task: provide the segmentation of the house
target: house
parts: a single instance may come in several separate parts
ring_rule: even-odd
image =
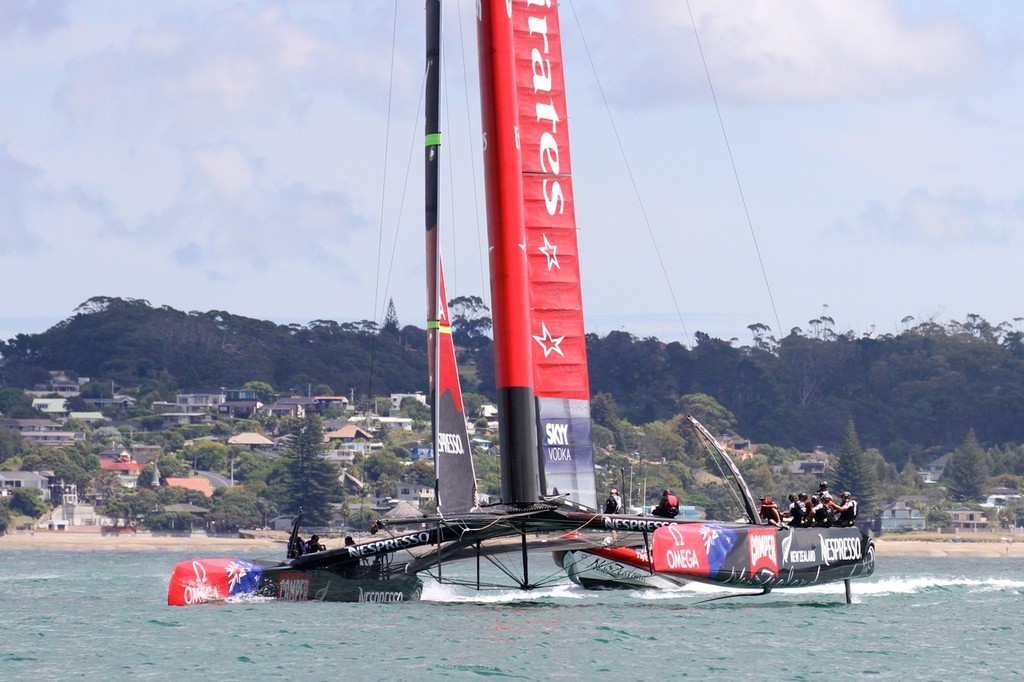
[[[301,419],[304,418],[308,410],[315,410],[315,399],[311,397],[291,397],[278,399],[274,404],[260,408],[260,413],[278,417],[292,417]]]
[[[138,484],[138,477],[145,465],[140,462],[133,462],[130,458],[126,460],[122,459],[114,460],[99,460],[99,467],[100,471],[113,471],[118,477],[118,482],[125,487],[136,487]]]
[[[112,397],[84,398],[85,402],[94,406],[100,409],[108,408],[109,409],[130,409],[135,407],[136,403],[136,399],[130,396],[122,395],[115,395]]]
[[[433,460],[433,443],[421,443],[413,442],[401,446],[410,453],[411,457],[414,461],[421,460]]]
[[[228,389],[224,391],[224,401],[218,406],[218,410],[221,415],[239,418],[248,418],[254,415],[260,408],[263,404],[259,399],[258,393],[254,390],[244,389]]]
[[[213,391],[177,394],[175,403],[177,411],[188,413],[217,411],[220,405],[225,402],[225,396],[220,390]]]
[[[1017,491],[1009,488],[1004,488],[1000,487],[991,489],[985,503],[984,501],[980,506],[988,508],[1000,508],[1006,505],[1008,501],[1021,499],[1023,497]]]
[[[55,370],[57,371],[50,371],[50,381],[46,384],[39,384],[33,387],[33,390],[25,391],[27,395],[42,397],[42,396],[55,394],[64,398],[78,396],[80,393],[80,387],[89,381],[88,377],[84,377],[76,380],[71,378],[63,371]]]
[[[926,520],[921,511],[911,506],[907,501],[897,500],[883,507],[879,515],[881,533],[896,531],[917,530],[923,530],[927,525]]]
[[[211,482],[207,479],[198,475],[197,477],[179,478],[165,478],[167,487],[178,487],[202,492],[207,497],[212,497],[214,492]]]
[[[317,412],[322,413],[326,412],[335,407],[340,407],[344,412],[352,411],[352,407],[348,398],[344,396],[317,396],[314,398]]]
[[[0,471],[0,493],[8,495],[14,490],[18,488],[35,488],[41,490],[43,499],[50,499],[49,479],[37,472],[13,471]]]
[[[59,505],[45,514],[36,522],[35,527],[39,529],[55,531],[65,531],[73,528],[88,529],[92,528],[100,529],[106,526],[116,525],[114,519],[97,513],[94,506],[89,504],[67,503],[67,502]]]
[[[71,419],[91,424],[104,423],[109,420],[99,411],[71,411],[68,416]]]
[[[434,500],[434,487],[411,482],[399,482],[397,485],[397,499],[410,504],[417,508],[421,507]]]
[[[344,468],[354,463],[355,457],[354,451],[344,450],[329,450],[323,453],[322,454],[323,459],[334,464],[340,468]]]
[[[393,414],[399,412],[403,400],[408,399],[414,400],[423,405],[427,405],[427,400],[425,394],[422,392],[417,392],[415,393],[394,393],[390,395],[391,407],[391,411]]]
[[[346,494],[361,496],[367,491],[367,487],[365,483],[346,472],[342,472],[340,479]]]
[[[246,432],[237,434],[228,438],[227,445],[240,445],[249,447],[252,450],[265,447],[271,447],[275,444],[272,440],[261,434],[254,432]]]
[[[825,473],[826,463],[822,461],[812,460],[798,460],[790,463],[790,473],[797,475],[809,475],[820,476]]]
[[[363,440],[368,441],[373,440],[373,434],[353,424],[346,424],[340,428],[332,431],[326,432],[324,435],[325,442],[334,442],[338,441],[346,443],[352,442],[356,440]]]
[[[948,453],[930,462],[926,467],[918,470],[918,474],[924,483],[932,484],[938,482],[941,478],[945,466],[953,453]]]
[[[177,412],[163,413],[164,426],[171,427],[178,425],[189,425],[210,424],[214,421],[211,414],[203,412],[199,413]]]
[[[34,398],[32,401],[32,407],[53,418],[60,418],[67,417],[69,412],[66,398]]]
[[[410,418],[398,417],[378,417],[376,420],[382,429],[386,431],[397,429],[411,429],[414,420]]]
[[[980,511],[963,508],[948,511],[950,519],[949,527],[955,531],[962,531],[973,532],[986,531],[989,529],[988,518]]]
[[[388,519],[401,519],[418,518],[422,517],[422,513],[418,507],[407,501],[403,500],[399,500],[395,506],[385,513],[384,517]]]
[[[9,429],[18,433],[21,441],[49,446],[59,446],[86,439],[85,433],[79,432],[66,431],[62,425],[47,419],[9,419],[0,421],[0,428],[5,426]]]

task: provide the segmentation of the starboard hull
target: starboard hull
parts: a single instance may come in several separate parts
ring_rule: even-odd
[[[654,572],[646,551],[640,548],[619,547],[569,551],[561,553],[560,563],[571,581],[589,590],[673,589],[680,587],[688,582],[685,578],[670,574],[663,574]]]
[[[859,528],[803,528],[781,529],[771,526],[695,522],[671,525],[654,530],[652,541],[653,564],[656,571],[682,576],[694,581],[739,587],[770,589],[800,587],[870,576],[874,570],[874,541]]]

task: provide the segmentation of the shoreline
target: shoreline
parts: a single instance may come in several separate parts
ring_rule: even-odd
[[[286,540],[274,536],[252,537],[228,536],[216,537],[203,534],[183,535],[155,535],[147,532],[114,534],[40,531],[35,533],[15,532],[0,537],[0,550],[69,551],[168,551],[209,555],[214,553],[243,552],[284,555]],[[974,541],[892,539],[876,539],[876,556],[881,557],[947,557],[964,556],[997,558],[1007,557],[1024,558],[1024,542]],[[328,548],[341,547],[341,538],[323,538]]]
[[[248,537],[232,536],[216,537],[203,534],[185,535],[166,535],[143,532],[133,533],[104,534],[97,532],[69,532],[39,531],[34,533],[26,532],[14,532],[0,537],[0,550],[71,551],[166,551],[198,553],[205,554],[246,551],[270,554],[284,554],[286,541],[270,537]]]

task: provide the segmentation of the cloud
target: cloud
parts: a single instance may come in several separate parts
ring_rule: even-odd
[[[896,207],[891,211],[877,201],[869,204],[859,216],[859,232],[905,242],[921,241],[923,245],[934,243],[1006,244],[1019,241],[1024,234],[1024,196],[1013,200],[988,199],[972,192],[949,193],[935,196],[929,189],[918,188],[905,195]]]
[[[15,0],[0,3],[0,40],[27,38],[36,39],[49,34],[67,24],[66,11],[67,0]]]
[[[892,0],[862,0],[858,2],[837,2],[830,0],[750,0],[740,3],[691,3],[701,47],[719,99],[754,102],[794,102],[875,97],[969,84],[983,54],[976,35],[959,23],[943,17],[924,19],[907,17]],[[618,30],[608,24],[599,39],[613,43],[602,50],[608,69],[617,61],[623,70],[615,75],[618,99],[648,101],[652,97],[670,101],[706,95],[707,81],[686,3],[666,0],[649,12],[623,17],[626,21],[646,24],[635,30]],[[624,45],[616,35],[649,35],[644,45]]]
[[[19,251],[32,250],[38,245],[38,240],[31,230],[28,217],[30,206],[39,193],[37,185],[38,171],[9,155],[6,145],[0,144],[0,253]]]

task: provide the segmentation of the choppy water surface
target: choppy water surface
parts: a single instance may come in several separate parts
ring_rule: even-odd
[[[1016,629],[1024,624],[1024,560],[1008,558],[882,558],[873,577],[854,583],[855,604],[845,605],[842,584],[707,602],[724,591],[699,585],[672,592],[596,593],[566,584],[525,593],[508,590],[481,592],[427,582],[423,602],[391,605],[253,602],[183,608],[166,607],[166,589],[171,568],[184,556],[162,552],[45,552],[11,551],[0,554],[0,677],[4,679],[265,679],[276,675],[299,680],[428,680],[441,678],[588,679],[613,675],[616,681],[684,678],[817,680],[868,676],[883,679],[1006,679],[1018,677],[1020,639]]]

